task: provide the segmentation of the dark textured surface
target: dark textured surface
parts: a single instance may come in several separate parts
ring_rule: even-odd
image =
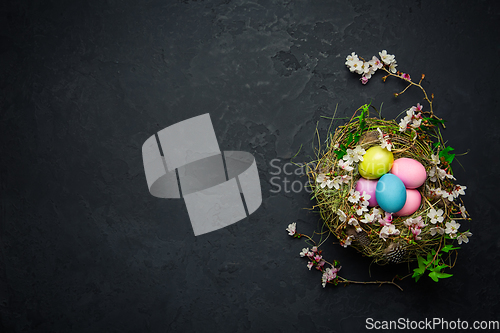
[[[498,201],[499,107],[499,5],[496,1],[455,2],[405,1],[109,1],[28,1],[0,5],[0,127],[1,143],[0,308],[2,332],[315,332],[355,332],[363,330],[366,317],[384,320],[403,318],[414,320],[437,317],[449,320],[499,320],[500,229]],[[316,125],[324,138],[329,122],[321,116],[331,116],[337,106],[337,116],[349,116],[358,106],[372,100],[389,119],[422,99],[419,91],[412,90],[395,100],[392,95],[404,86],[393,80],[382,84],[380,72],[365,87],[344,67],[345,56],[353,51],[368,58],[384,48],[397,57],[399,68],[415,77],[426,72],[426,87],[436,95],[436,112],[448,121],[444,135],[459,152],[471,151],[454,168],[459,183],[468,186],[465,204],[475,221],[462,224],[474,233],[470,243],[462,247],[453,278],[437,283],[428,280],[401,282],[404,293],[390,286],[321,287],[321,273],[307,271],[306,262],[297,255],[306,243],[289,237],[284,228],[295,220],[300,230],[309,234],[320,226],[317,216],[303,208],[312,207],[307,194],[296,185],[294,193],[283,173],[272,181],[273,173],[282,168],[303,145],[295,161],[310,161]],[[160,200],[148,194],[141,157],[141,144],[156,131],[177,122],[209,111],[222,150],[247,150],[257,158],[264,203],[252,216],[227,228],[198,237],[193,236],[186,210],[181,200]],[[323,247],[327,258],[341,260],[343,277],[369,281],[369,260],[328,241]],[[373,279],[389,279],[407,267],[370,267]],[[288,182],[306,180],[298,175],[285,175]],[[287,171],[298,171],[288,164]]]

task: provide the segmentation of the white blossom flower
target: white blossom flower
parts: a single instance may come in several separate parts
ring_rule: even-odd
[[[316,182],[319,183],[320,183],[320,187],[323,188],[327,186],[330,179],[328,176],[322,173],[320,175],[319,173],[317,177],[316,178]]]
[[[393,55],[387,54],[387,52],[386,50],[382,50],[379,54],[380,58],[384,64],[389,65],[394,61],[395,61],[395,56]]]
[[[353,164],[351,163],[356,162],[363,161],[363,156],[366,152],[364,149],[359,146],[358,146],[354,148],[356,149],[347,149],[346,151],[346,155],[344,155],[343,159],[347,161],[349,164]]]
[[[338,190],[339,189],[341,184],[346,182],[346,181],[345,177],[341,176],[336,176],[338,177],[331,178],[331,176],[326,174],[319,174],[316,178],[316,182],[320,183],[320,187],[323,188],[328,187],[329,189],[334,188]]]
[[[442,209],[435,210],[434,208],[431,208],[428,213],[427,215],[431,220],[430,222],[433,224],[439,223],[443,222],[444,217],[442,216],[444,212]]]
[[[415,105],[414,107],[413,105],[411,108],[406,111],[407,115],[404,117],[406,118],[410,121],[412,120],[415,115],[414,113],[416,109]]]
[[[359,161],[363,161],[363,160],[362,156],[367,152],[360,146],[356,146],[354,150],[354,153],[358,155]]]
[[[361,232],[363,230],[360,227],[357,219],[353,217],[351,217],[348,222],[348,224],[353,226],[355,227],[357,232]]]
[[[348,222],[349,225],[353,225],[354,226],[358,225],[358,221],[355,217],[351,217]]]
[[[466,219],[467,217],[467,212],[465,206],[464,206],[460,204],[459,203],[459,207],[462,218]]]
[[[457,237],[458,244],[461,245],[463,241],[463,243],[468,243],[469,241],[468,237],[472,236],[473,234],[467,231],[462,233]]]
[[[405,220],[404,224],[409,227],[411,231],[415,237],[415,239],[419,240],[420,238],[417,236],[420,234],[420,230],[424,227],[428,225],[423,223],[421,215],[417,217],[415,218],[409,218]]]
[[[348,201],[355,204],[359,202],[360,198],[360,192],[356,191],[353,189],[349,192],[350,194]]]
[[[364,64],[355,53],[356,52],[352,52],[351,55],[346,56],[346,61],[345,63],[351,72],[355,72],[359,74],[362,74],[364,70],[363,68],[363,64]]]
[[[392,73],[396,73],[397,71],[396,67],[398,66],[395,60],[394,61],[390,63],[389,67],[389,71]]]
[[[446,223],[446,227],[445,232],[446,234],[450,234],[450,237],[454,238],[453,234],[455,236],[460,226],[460,224],[453,220],[451,221]]]
[[[400,233],[400,232],[394,225],[390,224],[383,227],[380,232],[379,237],[385,240],[388,237],[391,235],[399,235]]]
[[[300,251],[300,256],[302,257],[306,256],[309,252],[309,248],[303,248],[301,252]]]
[[[364,70],[363,66],[364,62],[358,59],[351,62],[351,64],[349,68],[351,72],[354,72],[358,74],[363,74]]]
[[[385,212],[383,219],[381,215],[380,214],[378,221],[380,225],[385,226],[391,225],[392,223],[393,218],[392,213]]]
[[[307,266],[310,271],[313,266],[315,264],[311,261],[309,262],[308,262]]]
[[[351,72],[355,72],[359,74],[362,74],[362,69],[363,61],[361,61],[355,53],[356,52],[352,52],[350,56],[349,54],[346,58],[346,62],[345,63]]]
[[[296,223],[294,222],[290,224],[289,224],[286,230],[286,232],[287,230],[290,236],[294,236],[296,232]]]
[[[455,189],[453,191],[454,196],[457,197],[460,195],[465,195],[464,189],[465,191],[467,188],[466,186],[456,185],[455,184]]]
[[[442,192],[441,196],[446,199],[447,199],[451,202],[455,199],[454,192],[452,191],[442,191]]]
[[[340,176],[336,176],[331,182],[330,181],[329,188],[335,187],[334,188],[338,190],[339,189],[341,184],[342,184],[342,178]]]
[[[420,127],[423,119],[421,113],[415,114],[415,112],[421,110],[422,108],[420,104],[417,104],[417,107],[413,106],[409,109],[407,111],[407,115],[402,119],[401,120],[399,124],[399,130],[400,132],[404,132],[409,128],[416,128]]]
[[[392,149],[392,142],[388,139],[386,139],[381,141],[381,148],[384,148],[388,150],[389,151],[393,150]]]
[[[295,235],[296,231],[297,223],[293,222],[294,223],[290,223],[286,229],[287,232],[288,230],[288,234],[291,236]]]
[[[405,220],[404,223],[407,227],[412,227],[412,226],[414,223],[413,219],[411,218],[409,218]]]
[[[368,71],[363,75],[367,80],[371,78],[374,73],[375,73],[377,69],[375,67],[371,66],[369,68],[368,66]]]
[[[360,196],[359,200],[362,206],[368,206],[369,204],[369,200],[371,199],[371,195],[370,195],[364,191],[363,190],[363,194]]]
[[[349,235],[343,243],[343,247],[345,248],[350,245],[351,245],[352,241],[354,238],[351,234],[350,237]]]
[[[347,149],[346,153],[343,157],[343,161],[344,160],[349,164],[351,164],[355,162],[354,159],[353,150],[351,149]]]
[[[383,63],[375,56],[373,56],[371,60],[369,62],[372,68],[374,68],[375,71],[383,67]]]
[[[346,64],[347,66],[347,62],[350,61],[357,60],[359,59],[355,52],[352,52],[350,56],[349,54],[346,58]]]
[[[446,170],[440,168],[435,165],[429,170],[428,174],[430,181],[435,182],[436,182],[439,177],[440,180],[444,180],[446,178],[455,180],[455,177],[452,175],[447,173]]]
[[[368,211],[368,210],[367,206],[363,205],[358,205],[356,209],[356,214],[360,216],[364,214],[363,213]]]
[[[340,177],[341,183],[347,184],[352,178],[351,176],[347,175],[343,175],[341,176]]]
[[[414,227],[409,230],[411,231],[413,235],[415,240],[419,240],[423,239],[419,236],[421,233],[421,228]]]
[[[445,229],[439,226],[435,227],[432,227],[429,229],[430,233],[431,237],[432,236],[436,235],[436,233],[440,233],[438,234],[443,235],[445,231]]]
[[[411,125],[409,125],[413,128],[417,128],[421,126],[422,118],[418,116],[420,115],[420,114],[416,116],[413,120]]]
[[[337,268],[334,267],[330,268],[326,268],[323,273],[322,278],[322,284],[323,288],[325,287],[327,282],[329,282],[333,280],[337,277],[337,274],[341,267]]]
[[[375,220],[379,219],[382,215],[382,213],[381,209],[377,208],[372,208],[371,216],[372,215],[374,216],[374,220]]]
[[[364,224],[369,223],[373,223],[373,222],[375,218],[375,216],[374,215],[365,213],[363,219],[361,219],[361,222],[366,223]]]
[[[438,155],[432,154],[431,157],[431,162],[436,165],[440,164],[440,160]]]
[[[352,171],[354,169],[349,162],[350,161],[345,161],[341,159],[338,163],[338,166],[342,169],[349,172],[350,171]]]
[[[399,131],[402,132],[406,131],[407,127],[408,129],[409,120],[405,117],[406,118],[402,118],[399,124]]]
[[[363,73],[366,77],[366,74],[370,72],[370,67],[371,67],[369,62],[363,62],[362,68],[363,70],[362,75]]]
[[[343,210],[338,209],[337,214],[339,216],[339,220],[342,222],[345,222],[347,218],[346,214],[342,211]]]
[[[427,185],[426,186],[429,198],[437,198],[441,197],[441,196],[443,192],[441,188],[434,188]]]
[[[422,229],[423,228],[428,225],[424,223],[421,216],[418,216],[418,217],[414,219],[414,222],[413,227],[416,228]]]
[[[436,170],[437,172],[436,166],[433,166],[429,169],[428,174],[429,179],[431,182],[435,182],[437,181],[437,177]]]
[[[388,134],[383,133],[380,128],[376,128],[379,133],[379,139],[381,142],[381,146],[382,148],[386,148],[389,151],[391,151],[392,147],[392,143],[390,139]]]
[[[382,216],[380,212],[380,209],[376,208],[373,208],[371,213],[369,214],[366,213],[364,217],[365,218],[361,220],[361,222],[366,223],[372,223],[376,221]]]

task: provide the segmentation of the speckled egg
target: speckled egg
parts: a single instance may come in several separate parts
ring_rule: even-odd
[[[419,187],[424,184],[427,177],[427,174],[425,168],[421,163],[416,160],[409,158],[400,158],[395,160],[392,167],[390,172],[398,177],[402,180],[405,185],[406,189],[414,189]]]
[[[386,212],[393,213],[400,211],[404,207],[406,200],[406,189],[404,183],[396,176],[392,174],[385,174],[378,180],[376,188],[376,197],[378,205]]]

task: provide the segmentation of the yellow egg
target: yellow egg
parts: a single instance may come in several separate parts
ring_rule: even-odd
[[[363,161],[360,162],[358,169],[361,176],[367,179],[377,179],[388,172],[392,167],[394,160],[393,154],[385,148],[383,148],[380,146],[374,146],[369,148],[363,156]]]

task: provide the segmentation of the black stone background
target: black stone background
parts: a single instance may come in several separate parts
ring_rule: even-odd
[[[494,1],[171,1],[21,1],[0,5],[1,151],[0,307],[2,332],[363,332],[368,316],[378,320],[441,318],[448,320],[499,320],[499,254],[498,156],[499,3]],[[315,128],[324,139],[335,108],[339,117],[349,117],[358,106],[371,101],[388,118],[396,118],[401,111],[423,100],[419,89],[412,89],[397,99],[392,94],[405,87],[395,79],[382,83],[380,72],[365,86],[344,65],[345,57],[353,51],[368,59],[383,49],[396,56],[400,69],[416,79],[425,72],[425,88],[435,95],[436,113],[448,121],[444,136],[458,153],[470,152],[454,164],[458,183],[468,186],[464,200],[474,220],[461,226],[474,232],[470,242],[462,247],[452,278],[439,282],[402,280],[403,293],[393,286],[321,287],[321,273],[306,269],[306,260],[298,256],[306,242],[290,238],[284,229],[295,220],[299,231],[310,234],[322,226],[317,215],[307,210],[312,204],[306,191],[277,191],[276,183],[306,181],[305,176],[280,174],[272,183],[272,173],[281,170],[299,150],[295,162],[308,162],[314,157]],[[194,237],[183,200],[162,200],[149,195],[144,175],[141,152],[142,143],[153,133],[174,123],[209,112],[222,150],[250,151],[257,159],[263,195],[262,207],[248,218],[219,231]],[[343,277],[359,280],[390,279],[397,273],[408,273],[407,265],[377,267],[351,249],[344,249],[330,239],[322,246],[326,259],[341,261]],[[289,164],[286,171],[301,172]]]

